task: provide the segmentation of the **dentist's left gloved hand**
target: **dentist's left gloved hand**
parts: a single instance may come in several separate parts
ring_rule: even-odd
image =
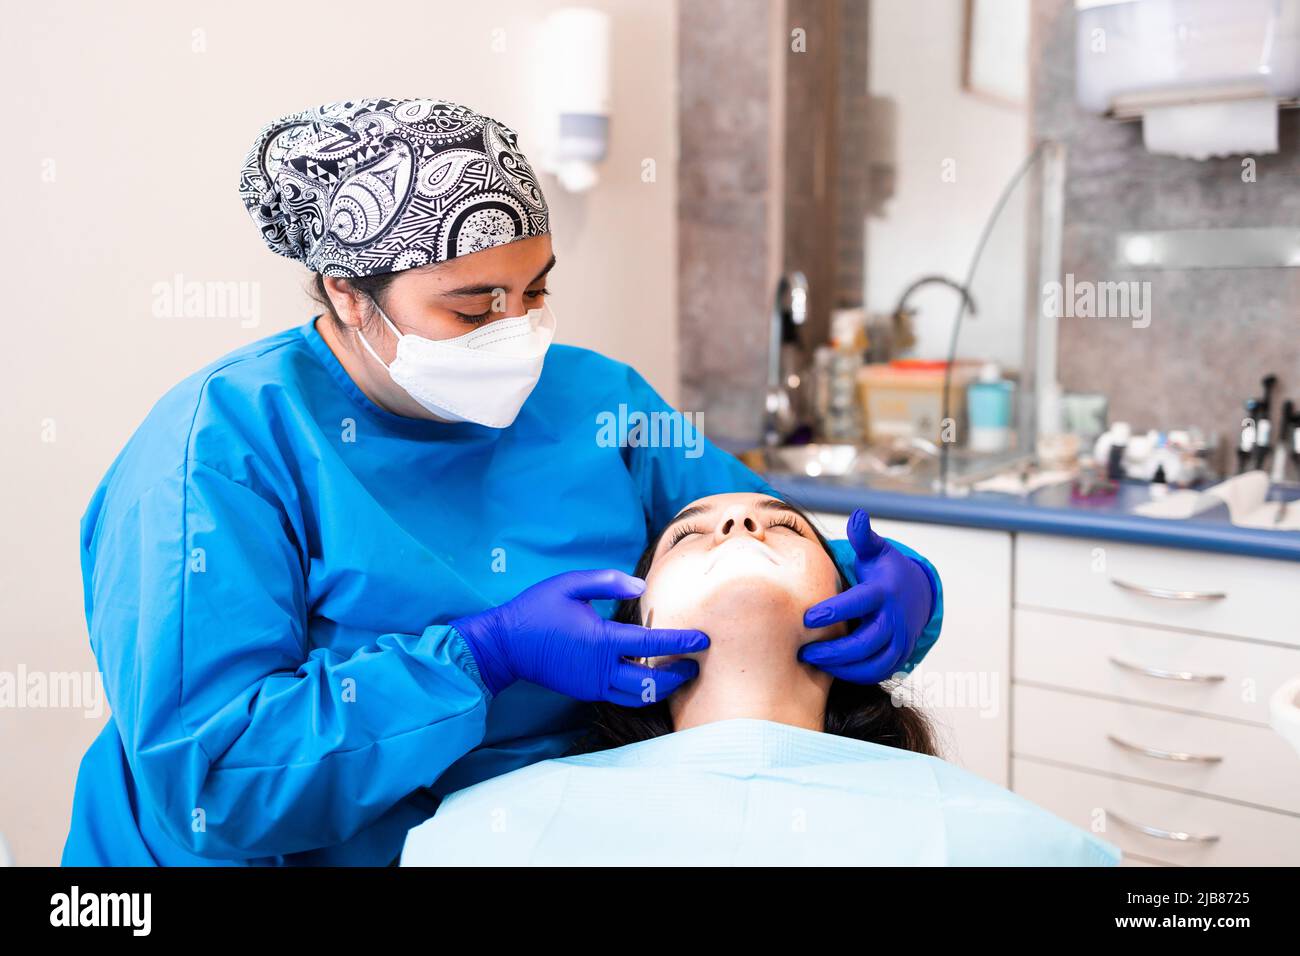
[[[857,629],[841,638],[804,644],[798,658],[843,680],[861,684],[879,684],[897,673],[908,660],[933,611],[934,594],[929,576],[919,563],[899,551],[871,529],[869,515],[860,508],[849,519],[847,537],[855,552],[854,569],[858,584],[806,610],[804,620],[805,627],[816,628],[858,619]]]

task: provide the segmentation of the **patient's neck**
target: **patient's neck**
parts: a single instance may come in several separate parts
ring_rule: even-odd
[[[763,719],[818,731],[824,729],[824,716],[831,676],[796,659],[798,649],[812,637],[802,626],[800,608],[795,615],[767,613],[774,609],[758,607],[752,611],[705,623],[703,628],[710,636],[710,647],[700,658],[700,675],[668,699],[675,731],[718,721],[737,718]]]

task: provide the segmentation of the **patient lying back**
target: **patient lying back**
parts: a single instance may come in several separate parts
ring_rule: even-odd
[[[618,620],[660,627],[700,629],[711,637],[709,650],[690,656],[699,660],[699,676],[667,700],[639,709],[600,704],[594,731],[570,753],[593,752],[730,718],[762,719],[930,754],[936,753],[933,733],[921,710],[895,706],[884,687],[843,682],[799,660],[797,651],[809,642],[842,636],[844,625],[811,630],[803,625],[807,608],[847,588],[850,583],[837,565],[828,542],[802,511],[778,499],[755,493],[731,493],[701,498],[680,512],[643,554],[634,573],[647,581],[642,597],[622,603],[615,615]]]
[[[666,701],[656,700],[653,680],[648,680],[642,709],[600,704],[593,730],[564,758],[547,760],[451,794],[433,818],[409,832],[402,865],[587,864],[1114,865],[1119,850],[1005,790],[938,759],[929,723],[915,707],[895,705],[886,688],[843,683],[797,659],[804,643],[841,636],[843,625],[813,631],[802,626],[805,609],[849,586],[824,539],[802,512],[768,495],[739,493],[702,498],[682,511],[647,549],[635,572],[648,583],[640,599],[620,605],[616,617],[653,626],[698,628],[710,636],[710,647],[698,655],[699,675]]]

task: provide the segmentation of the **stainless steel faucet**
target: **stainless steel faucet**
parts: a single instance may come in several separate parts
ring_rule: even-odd
[[[781,275],[775,289],[770,326],[768,378],[765,402],[764,445],[773,446],[783,443],[799,425],[802,412],[806,362],[798,330],[807,320],[809,290],[806,276],[802,272],[794,271]]]
[[[909,347],[915,343],[911,322],[916,312],[909,305],[910,298],[918,290],[928,285],[937,284],[946,286],[957,292],[962,298],[968,312],[973,316],[977,314],[975,303],[968,289],[957,281],[942,275],[928,275],[920,278],[907,287],[901,295],[892,313],[893,329],[893,348],[895,353]]]

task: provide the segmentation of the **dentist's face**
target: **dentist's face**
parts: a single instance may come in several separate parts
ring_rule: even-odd
[[[838,570],[809,525],[799,513],[777,499],[754,493],[733,493],[702,498],[683,510],[665,530],[656,550],[641,603],[643,622],[652,615],[654,627],[698,627],[709,632],[709,626],[759,618],[769,624],[765,631],[802,631],[802,614],[807,607],[838,592]]]
[[[382,309],[402,333],[437,340],[456,338],[493,321],[520,316],[544,305],[548,278],[555,263],[550,234],[520,240],[461,256],[439,264],[400,272],[378,295]],[[370,297],[345,279],[326,277],[323,284],[340,324],[318,321],[317,328],[351,378],[373,402],[393,413],[417,419],[437,418],[392,381],[385,368],[373,360],[358,342],[361,335],[384,363],[391,363],[396,354],[398,339],[381,320]]]
[[[403,333],[438,340],[460,336],[490,322],[525,315],[530,309],[541,308],[548,291],[546,282],[555,264],[550,234],[519,240],[458,257],[439,264],[407,270],[397,275],[380,296],[382,306],[391,321]],[[325,278],[325,288],[343,324],[369,336],[373,348],[387,362],[395,357],[397,340],[373,312],[373,303],[342,279]]]

